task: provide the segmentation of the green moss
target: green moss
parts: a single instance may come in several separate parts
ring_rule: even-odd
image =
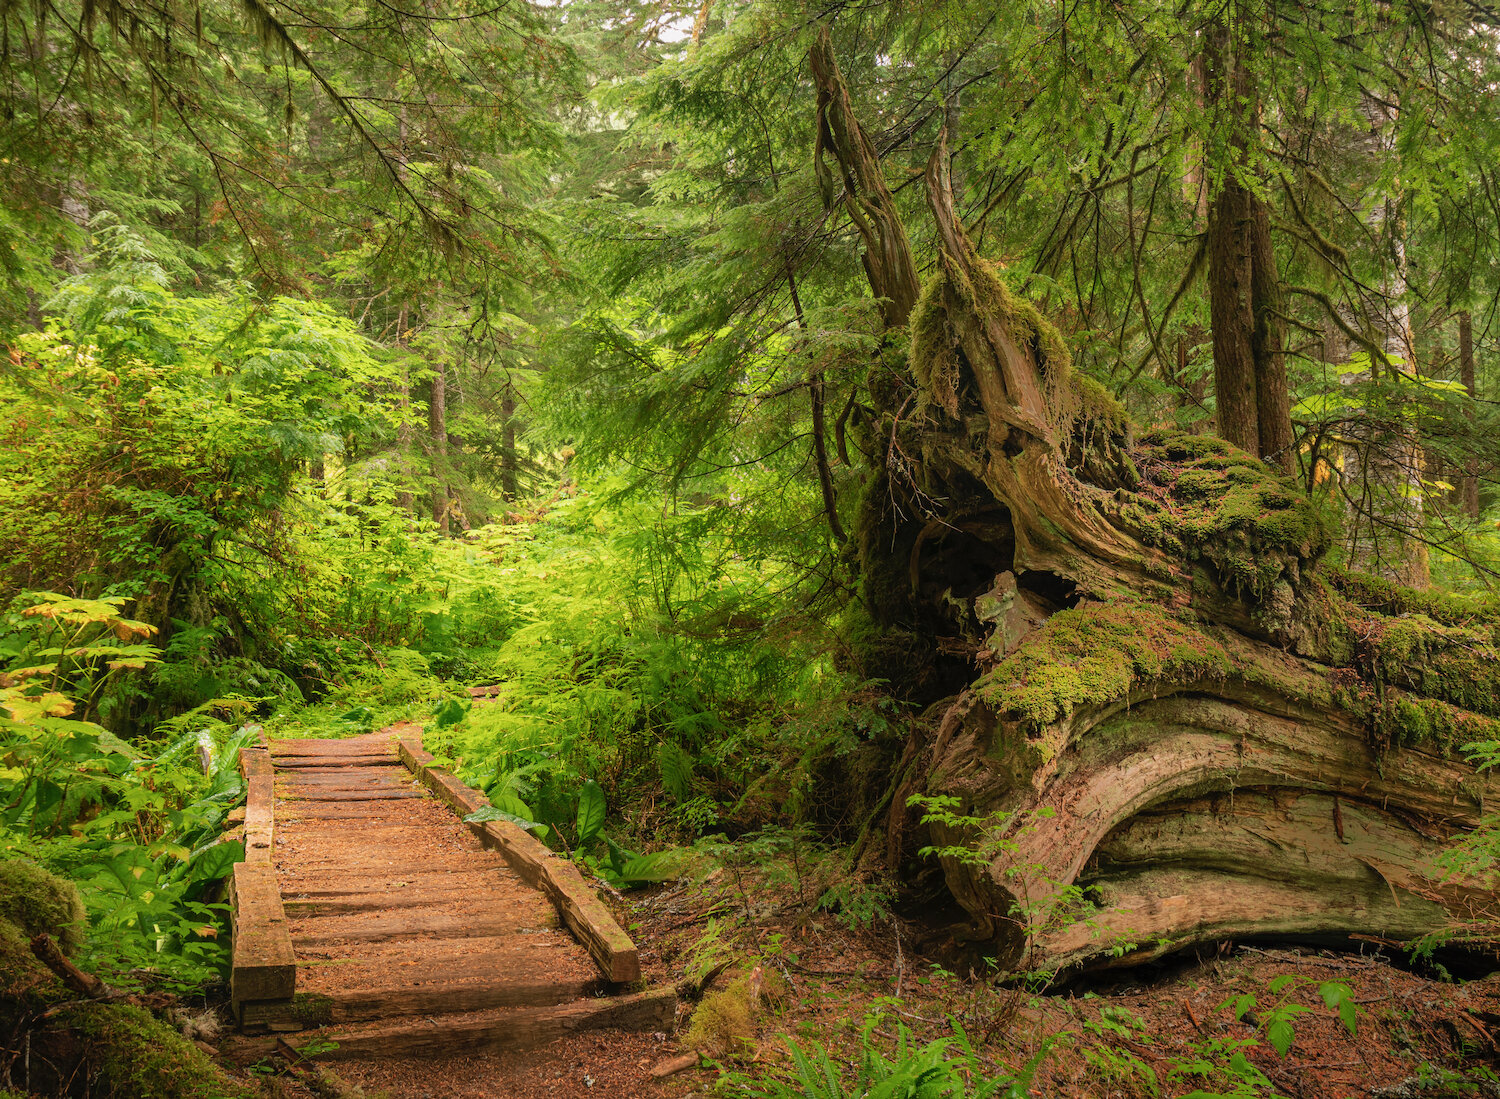
[[[1468,711],[1442,701],[1420,697],[1397,690],[1388,690],[1383,701],[1370,712],[1370,723],[1379,744],[1435,749],[1448,754],[1459,754],[1466,746],[1481,741],[1500,741],[1500,721]]]
[[[36,988],[40,984],[50,983],[50,972],[36,960],[29,947],[29,935],[9,920],[0,919],[0,998],[13,998],[21,996]]]
[[[259,1092],[232,1079],[193,1043],[143,1009],[127,1005],[90,1003],[79,1005],[68,1012],[65,1020],[79,1033],[99,1080],[91,1093],[103,1099],[255,1099]]]
[[[325,995],[304,992],[294,994],[291,1008],[293,1017],[306,1028],[313,1029],[331,1024],[333,1020],[333,1000]]]
[[[1222,586],[1263,600],[1280,579],[1296,580],[1302,563],[1316,559],[1329,547],[1332,531],[1322,514],[1290,481],[1278,476],[1260,461],[1218,439],[1158,430],[1143,437],[1134,455],[1141,475],[1140,491],[1121,502],[1118,515],[1146,543],[1211,565]]]
[[[55,937],[65,952],[72,953],[81,944],[85,917],[84,906],[76,888],[69,882],[26,860],[11,859],[0,861],[0,919],[11,923],[28,937],[44,933]]]
[[[1203,631],[1150,605],[1129,603],[1089,603],[1054,615],[1028,642],[978,681],[975,692],[994,710],[1018,722],[1030,733],[1070,715],[1079,706],[1107,704],[1124,698],[1139,685],[1227,678],[1236,671],[1236,664],[1224,646]]]
[[[1472,625],[1478,622],[1488,623],[1492,629],[1500,624],[1500,605],[1482,597],[1430,590],[1420,591],[1369,575],[1340,568],[1329,568],[1322,571],[1330,587],[1345,599],[1363,609],[1384,615],[1420,614],[1447,625]]]
[[[1029,301],[1012,294],[993,265],[972,251],[967,257],[972,283],[949,264],[943,264],[937,273],[925,283],[909,321],[911,370],[921,386],[924,403],[935,403],[958,416],[958,392],[962,384],[959,353],[959,333],[948,323],[951,316],[974,316],[999,322],[1017,344],[1032,349],[1048,391],[1048,407],[1056,412],[1060,425],[1078,411],[1077,402],[1066,399],[1076,392],[1070,385],[1072,370],[1071,353],[1057,328]]]

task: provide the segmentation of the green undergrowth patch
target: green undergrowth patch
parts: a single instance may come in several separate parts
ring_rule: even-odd
[[[1318,558],[1330,545],[1333,527],[1315,504],[1262,463],[1220,439],[1155,430],[1142,437],[1133,455],[1142,474],[1138,492],[1123,501],[1118,514],[1146,543],[1211,565],[1226,588],[1262,600],[1282,577],[1295,581],[1301,564]]]
[[[39,1055],[32,1068],[35,1087],[51,1073],[62,1088],[70,1076],[89,1078],[91,1095],[116,1099],[250,1099],[260,1093],[235,1081],[178,1032],[140,1006],[102,1001],[79,1002],[29,949],[32,936],[49,934],[66,953],[81,961],[84,902],[75,885],[29,861],[10,859],[0,862],[0,1022],[15,1043],[24,1039]]]

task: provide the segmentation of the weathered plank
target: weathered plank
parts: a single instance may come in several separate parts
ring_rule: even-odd
[[[247,862],[234,864],[230,885],[232,944],[231,971],[231,1000],[236,1012],[248,1001],[290,1000],[294,992],[296,964],[287,918],[284,912],[274,869],[269,862]]]
[[[385,918],[371,917],[351,922],[346,916],[329,915],[300,918],[291,933],[294,944],[313,946],[340,943],[368,943],[406,941],[420,939],[466,939],[476,936],[498,935],[533,929],[536,924],[507,913],[489,914],[473,913],[461,915],[435,914],[405,911]]]
[[[246,784],[246,800],[244,829],[246,861],[270,863],[274,840],[274,773],[269,753],[263,746],[248,746],[240,749],[240,769]]]
[[[326,994],[332,1023],[346,1023],[409,1015],[451,1014],[509,1007],[539,1007],[560,1005],[602,993],[608,985],[601,979],[566,981],[511,980],[470,983],[447,982],[417,987],[399,987],[338,991]]]
[[[474,893],[472,888],[449,890],[416,890],[374,891],[363,893],[344,892],[336,895],[317,897],[295,895],[284,899],[284,909],[290,918],[346,914],[374,911],[439,906],[472,899]]]
[[[571,862],[559,858],[527,831],[507,821],[474,823],[469,826],[487,846],[501,853],[513,870],[527,883],[542,889],[557,908],[564,921],[590,953],[608,980],[623,983],[640,979],[638,949]],[[450,773],[432,764],[433,757],[417,740],[404,739],[397,743],[401,760],[444,802],[464,816],[476,812],[490,803],[482,793],[466,786]]]
[[[320,1059],[337,1060],[360,1058],[374,1055],[411,1057],[453,1052],[526,1048],[587,1029],[610,1028],[643,1030],[668,1029],[675,1014],[676,994],[670,988],[609,998],[588,999],[559,1006],[504,1010],[491,1017],[442,1017],[402,1024],[375,1025],[344,1030],[332,1028],[318,1037],[337,1043],[335,1048],[312,1055]]]
[[[312,771],[323,770],[341,770],[346,768],[387,767],[395,765],[395,756],[391,753],[360,755],[285,755],[273,752],[273,760],[278,770]]]
[[[287,801],[349,802],[362,801],[383,801],[413,799],[423,797],[420,793],[412,790],[384,789],[313,790],[305,789],[288,789],[282,796]]]

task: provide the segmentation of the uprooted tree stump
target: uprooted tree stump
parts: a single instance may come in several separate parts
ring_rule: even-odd
[[[1072,371],[1063,338],[1032,306],[1016,299],[966,237],[953,210],[942,139],[924,181],[938,245],[936,271],[918,293],[908,237],[852,108],[825,33],[810,57],[819,92],[819,154],[837,157],[845,203],[865,241],[865,267],[886,308],[890,348],[871,372],[864,447],[874,469],[858,519],[863,616],[849,636],[862,667],[942,715],[909,745],[886,829],[891,857],[924,841],[939,850],[948,889],[970,916],[968,935],[1009,970],[1138,963],[1199,942],[1245,937],[1326,938],[1358,934],[1405,942],[1434,934],[1486,948],[1495,942],[1496,883],[1444,872],[1439,857],[1482,818],[1493,780],[1464,759],[1463,745],[1500,735],[1500,614],[1458,597],[1427,596],[1318,565],[1332,534],[1316,502],[1268,467],[1220,440],[1158,431],[1136,438],[1123,408],[1101,387]]]

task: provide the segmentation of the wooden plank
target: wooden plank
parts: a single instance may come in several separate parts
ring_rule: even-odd
[[[247,862],[234,864],[230,883],[232,948],[231,997],[236,1013],[244,1002],[253,1001],[289,1000],[294,993],[296,965],[287,918],[283,909],[274,869],[269,862]]]
[[[609,980],[619,983],[639,980],[641,972],[637,948],[626,932],[620,927],[609,909],[586,883],[575,865],[554,857],[544,867],[546,875],[541,886],[558,909],[563,921],[589,951]]]
[[[638,980],[641,973],[637,948],[571,862],[559,858],[532,835],[509,821],[473,823],[469,826],[486,845],[499,852],[522,879],[543,890],[558,909],[564,922],[591,954],[608,980],[621,983]],[[466,786],[445,770],[432,765],[433,758],[416,739],[399,740],[397,749],[403,762],[442,800],[464,816],[490,804],[483,794]]]
[[[244,836],[247,861],[269,863],[274,847],[274,772],[268,751],[262,747],[247,746],[240,751],[240,769],[246,784],[246,798]]]
[[[665,989],[611,998],[590,999],[554,1007],[515,1009],[498,1013],[496,1017],[458,1018],[440,1016],[427,1021],[344,1030],[334,1028],[319,1033],[317,1038],[338,1043],[334,1049],[312,1054],[319,1059],[338,1060],[383,1056],[417,1057],[450,1052],[528,1048],[573,1033],[594,1029],[669,1030],[675,1014],[676,999],[674,991]],[[294,1047],[309,1039],[291,1039]]]
[[[332,1023],[345,1023],[409,1015],[426,1015],[481,1011],[507,1007],[536,1007],[560,1005],[603,993],[607,984],[600,979],[569,981],[517,981],[470,983],[447,982],[419,987],[399,987],[339,991],[327,993]]]
[[[307,789],[301,789],[282,793],[282,800],[294,802],[310,801],[346,802],[403,800],[419,798],[423,796],[420,792],[408,790],[384,790],[376,789],[362,790],[356,789],[327,791]]]
[[[273,762],[278,770],[312,771],[370,767],[388,767],[397,765],[397,759],[390,753],[363,755],[285,755],[273,752]]]
[[[291,941],[298,946],[315,946],[348,943],[405,942],[414,940],[459,939],[505,935],[538,929],[534,921],[508,914],[497,915],[465,914],[427,914],[407,911],[387,917],[369,917],[351,923],[346,916],[332,915],[302,917],[291,931]]]
[[[346,914],[382,910],[430,907],[474,899],[473,889],[427,890],[418,888],[392,891],[374,891],[360,894],[346,892],[333,896],[284,898],[283,905],[288,916],[292,918]]]

